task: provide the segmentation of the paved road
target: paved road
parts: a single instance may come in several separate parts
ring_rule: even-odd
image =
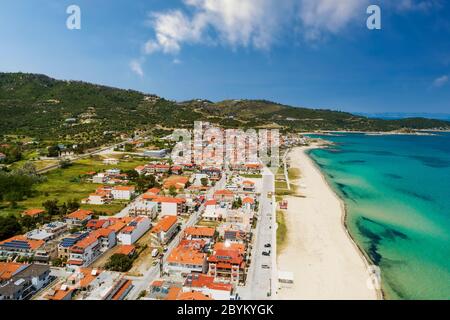
[[[248,273],[245,287],[238,287],[237,291],[242,300],[247,300],[251,299],[258,300],[271,299],[275,293],[277,283],[276,254],[276,232],[275,209],[275,201],[274,196],[268,197],[268,192],[274,193],[274,176],[269,169],[265,168],[263,176],[260,204],[259,216],[256,230],[254,240],[251,263]],[[262,255],[262,251],[270,251],[270,256],[266,256]],[[266,244],[271,244],[270,248],[265,247]],[[262,265],[266,265],[270,268],[263,268]]]

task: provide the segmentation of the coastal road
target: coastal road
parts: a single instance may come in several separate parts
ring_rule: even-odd
[[[260,202],[259,215],[255,235],[251,258],[251,264],[247,276],[246,286],[242,287],[238,287],[237,291],[242,300],[265,300],[273,298],[276,292],[277,281],[276,252],[276,226],[274,190],[274,174],[266,167],[263,173],[263,178]],[[263,251],[271,251],[270,256],[261,255]],[[272,196],[268,197],[268,192],[272,192]],[[270,247],[265,247],[266,244],[270,244]]]

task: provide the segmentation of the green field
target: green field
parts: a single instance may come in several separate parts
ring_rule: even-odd
[[[98,185],[88,182],[79,181],[79,176],[90,171],[96,171],[98,172],[113,168],[118,168],[122,170],[128,170],[133,169],[139,165],[145,164],[145,161],[131,159],[122,161],[117,165],[104,165],[100,159],[92,158],[75,161],[73,165],[65,169],[55,169],[45,174],[47,181],[36,186],[36,196],[19,202],[17,208],[11,208],[8,203],[0,203],[0,215],[12,213],[19,214],[24,210],[31,208],[42,208],[42,203],[48,200],[58,199],[60,204],[66,202],[70,199],[80,200],[87,197],[91,193],[97,189]],[[82,208],[94,210],[109,214],[113,214],[121,210],[126,204],[122,202],[118,202],[107,205],[82,205]]]

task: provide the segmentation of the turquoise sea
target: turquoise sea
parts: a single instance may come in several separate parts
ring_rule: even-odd
[[[332,186],[347,205],[347,223],[350,233],[372,262],[380,267],[383,290],[387,299],[450,299],[450,133],[440,133],[432,136],[402,135],[377,135],[349,134],[320,137],[337,144],[328,148],[311,150],[310,155],[320,168]]]

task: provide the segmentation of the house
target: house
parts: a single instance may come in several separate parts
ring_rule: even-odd
[[[0,153],[0,161],[4,161],[2,160],[6,159],[6,155],[4,153]]]
[[[164,189],[167,189],[174,188],[178,190],[183,189],[185,188],[189,181],[189,177],[181,176],[177,176],[173,175],[166,179],[163,184]]]
[[[178,230],[178,220],[176,216],[168,215],[169,216],[164,216],[157,224],[157,225],[152,228],[151,232],[159,243],[165,244],[166,243],[173,237]]]
[[[180,241],[180,244],[172,250],[168,257],[164,266],[164,271],[171,276],[180,277],[185,277],[193,272],[196,273],[204,273],[207,269],[207,254],[203,251],[206,244],[206,242],[202,240],[187,240],[185,239]]]
[[[229,242],[234,243],[240,243],[244,244],[250,242],[252,234],[251,231],[251,225],[246,225],[239,223],[232,223],[224,222],[219,225],[217,229],[220,237]]]
[[[98,239],[100,245],[99,250],[103,253],[110,249],[116,245],[116,235],[115,231],[110,229],[105,228],[102,228],[92,231],[92,235]]]
[[[65,285],[59,285],[59,284],[53,288],[46,294],[45,298],[48,300],[60,301],[67,300],[72,300],[73,294],[74,296],[75,291],[73,288],[69,288]]]
[[[142,200],[135,201],[134,203],[130,205],[129,211],[129,215],[132,216],[136,216],[143,215],[147,216],[151,219],[157,218],[159,207],[158,203],[151,201],[147,201],[146,199],[142,199]]]
[[[90,230],[95,230],[103,228],[107,228],[111,223],[112,222],[108,219],[92,219],[87,223],[86,227]]]
[[[214,277],[215,281],[230,283],[234,285],[245,282],[246,267],[245,258],[245,246],[240,244],[230,243],[217,243],[214,247],[213,253],[211,255],[208,259],[209,266],[208,271],[208,275]]]
[[[55,221],[50,223],[46,224],[39,229],[32,230],[26,233],[26,237],[31,240],[42,240],[46,242],[52,240],[56,238],[65,232],[66,232],[67,228],[67,224],[63,222],[59,221]]]
[[[89,235],[89,232],[76,232],[62,239],[58,245],[58,257],[62,259],[68,259],[70,255],[70,248],[78,242]]]
[[[161,192],[161,189],[157,188],[153,187],[155,188],[151,188],[147,190],[145,194],[156,196],[157,195]]]
[[[206,168],[202,168],[201,172],[202,174],[206,174],[211,180],[220,180],[221,176],[222,176],[222,172],[221,168],[211,167],[204,167]]]
[[[86,267],[92,263],[100,254],[100,242],[98,238],[91,234],[76,243],[69,249],[69,257],[67,263],[68,268]]]
[[[107,182],[108,180],[108,176],[104,173],[99,173],[92,177],[92,182],[98,184],[103,184]]]
[[[31,264],[21,264],[0,262],[0,300],[23,300],[31,298],[34,294],[51,282],[50,270],[49,266],[45,265]]]
[[[213,242],[215,233],[215,229],[210,227],[196,226],[191,226],[193,227],[189,227],[185,228],[184,233],[184,238],[188,240],[202,240],[206,242],[206,243],[210,243]]]
[[[205,202],[205,209],[203,213],[202,214],[202,218],[206,220],[212,221],[216,221],[221,219],[225,215],[227,211],[230,206],[230,204],[226,203],[218,203],[217,200],[212,199]]]
[[[231,300],[233,292],[233,285],[225,283],[216,282],[214,276],[209,276],[205,274],[191,273],[193,274],[188,275],[184,283],[183,292],[190,292],[194,291],[199,292],[215,300]]]
[[[227,210],[224,216],[223,217],[226,222],[231,223],[240,223],[244,225],[252,225],[254,216],[254,212],[252,211],[245,211],[241,209],[238,209],[234,210]]]
[[[134,170],[140,175],[144,174],[146,169],[146,166],[140,165],[142,166],[137,166]]]
[[[35,218],[39,217],[45,214],[45,210],[41,209],[29,209],[22,212],[22,216],[29,216]]]
[[[175,174],[179,175],[183,173],[183,169],[182,166],[177,165],[173,165],[175,166],[172,166],[170,170],[173,173],[171,174]]]
[[[246,163],[244,166],[246,172],[254,174],[260,174],[262,169],[262,165],[258,163]]]
[[[244,180],[242,183],[242,190],[248,192],[254,192],[255,190],[255,183],[252,181],[248,180]]]
[[[2,241],[0,243],[0,257],[17,256],[25,257],[29,258],[33,257],[38,250],[45,244],[45,240],[37,240],[27,239],[27,237],[23,235],[18,235]]]
[[[186,208],[186,199],[181,198],[177,198],[162,196],[156,196],[148,194],[144,194],[142,199],[146,201],[158,203],[158,212],[160,212],[162,216],[169,215],[175,215],[173,216],[179,215],[185,212]]]
[[[220,202],[230,202],[234,201],[235,196],[234,192],[233,192],[229,190],[224,189],[215,191],[213,197],[214,199]]]
[[[111,189],[111,193],[114,199],[117,200],[131,200],[135,195],[135,187],[133,186],[116,186]]]
[[[253,198],[249,197],[245,197],[242,201],[242,209],[247,212],[252,211],[255,209],[255,200]]]
[[[151,226],[150,219],[145,216],[138,216],[130,222],[120,231],[118,235],[118,239],[121,243],[126,245],[130,245],[134,243],[145,233],[149,230]]]
[[[98,190],[94,193],[91,193],[88,198],[85,202],[86,203],[94,205],[103,205],[109,203],[113,198],[111,192],[97,189]]]
[[[66,216],[65,222],[67,223],[69,227],[81,226],[87,224],[88,221],[92,219],[93,211],[80,209],[78,210],[73,212]]]

